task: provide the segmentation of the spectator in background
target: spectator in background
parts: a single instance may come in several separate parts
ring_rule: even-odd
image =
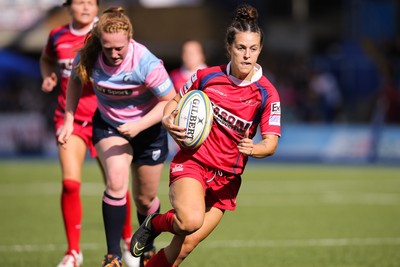
[[[92,117],[97,107],[97,100],[90,82],[83,87],[82,96],[77,107],[73,124],[73,129],[68,143],[64,146],[58,145],[59,160],[61,165],[62,181],[61,206],[68,246],[64,257],[57,267],[79,267],[83,261],[82,251],[79,244],[80,240],[82,213],[82,205],[80,195],[80,191],[82,179],[81,174],[83,164],[88,150],[94,158],[98,159],[96,151],[92,143]],[[78,49],[83,46],[86,34],[91,30],[97,18],[99,0],[68,0],[63,4],[67,9],[71,18],[70,23],[57,27],[50,32],[47,43],[41,54],[40,64],[43,81],[41,90],[46,93],[53,92],[60,78],[60,90],[58,96],[58,104],[54,116],[55,136],[61,132],[63,126],[66,104],[66,95],[67,85],[71,72],[72,62]],[[122,234],[124,250],[124,260],[129,267],[133,267],[138,264],[138,260],[130,255],[127,244],[130,240],[132,234],[131,217],[131,199],[128,191],[126,198],[127,202],[126,209],[127,214]],[[59,68],[59,75],[55,74]]]
[[[170,77],[174,85],[175,90],[179,91],[182,86],[190,79],[191,75],[195,73],[198,69],[202,69],[208,66],[206,64],[206,59],[203,46],[199,41],[195,40],[187,40],[182,44],[181,53],[181,60],[182,64],[180,68],[175,69],[170,72]]]
[[[342,98],[341,94],[336,77],[328,71],[322,70],[315,70],[311,77],[310,82],[310,89],[312,93],[316,96],[318,105],[316,108],[321,112],[321,121],[328,123],[332,123],[336,120],[342,105]]]

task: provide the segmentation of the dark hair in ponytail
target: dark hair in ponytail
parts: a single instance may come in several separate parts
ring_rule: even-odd
[[[74,0],[66,0],[63,4],[62,6],[67,7],[67,6],[71,6],[71,5],[73,1]],[[98,7],[100,5],[99,0],[96,1]]]
[[[232,45],[235,38],[236,33],[241,32],[254,32],[260,34],[260,40],[261,46],[263,43],[263,33],[262,29],[258,26],[258,14],[257,9],[247,4],[242,4],[237,7],[235,13],[235,17],[230,25],[227,29],[226,34],[226,38],[225,40],[228,45]]]

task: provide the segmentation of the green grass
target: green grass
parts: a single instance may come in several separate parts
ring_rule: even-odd
[[[202,267],[206,266],[231,267],[311,267],[390,267],[400,266],[400,167],[388,166],[362,166],[275,164],[249,165],[244,175],[236,212],[228,212],[219,226],[189,257],[181,266]],[[0,161],[0,257],[4,266],[28,266],[55,267],[66,248],[60,208],[60,171],[57,161],[10,161]],[[84,180],[82,191],[84,215],[81,241],[85,259],[84,266],[99,266],[105,251],[105,240],[101,212],[101,198],[104,187],[96,164],[89,160],[83,171]],[[160,189],[163,212],[171,207],[168,200],[167,174],[165,171]],[[156,243],[159,248],[166,245],[172,236],[166,233],[157,238]]]

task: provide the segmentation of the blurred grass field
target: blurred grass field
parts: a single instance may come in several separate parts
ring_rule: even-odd
[[[202,267],[208,266],[229,267],[356,267],[379,267],[400,266],[400,166],[374,166],[279,164],[249,164],[245,172],[236,212],[227,212],[218,228],[193,253],[181,266]],[[66,244],[60,208],[60,195],[61,187],[58,160],[15,160],[0,161],[0,256],[3,266],[23,267],[29,266],[56,267],[66,248]],[[81,245],[84,253],[84,266],[99,266],[105,251],[105,240],[101,212],[101,198],[104,187],[97,166],[92,160],[84,166],[82,193],[84,216],[82,227]],[[171,207],[168,201],[167,172],[166,167],[159,192],[163,212]],[[166,233],[157,238],[156,244],[159,248],[166,245],[172,236]]]

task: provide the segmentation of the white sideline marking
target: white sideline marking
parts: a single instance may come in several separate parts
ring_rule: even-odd
[[[330,239],[316,239],[294,240],[226,240],[224,241],[220,240],[204,241],[201,246],[204,248],[234,248],[271,247],[269,248],[278,247],[314,247],[361,246],[378,246],[387,245],[391,246],[396,245],[400,245],[400,237],[398,238],[352,238]],[[61,251],[65,250],[66,246],[59,244],[58,245],[54,244],[41,245],[37,244],[32,244],[28,245],[0,245],[0,252],[40,252]],[[85,243],[81,245],[82,250],[96,250],[105,249],[105,244],[93,243]],[[167,245],[167,242],[156,242],[157,246],[163,247]]]

